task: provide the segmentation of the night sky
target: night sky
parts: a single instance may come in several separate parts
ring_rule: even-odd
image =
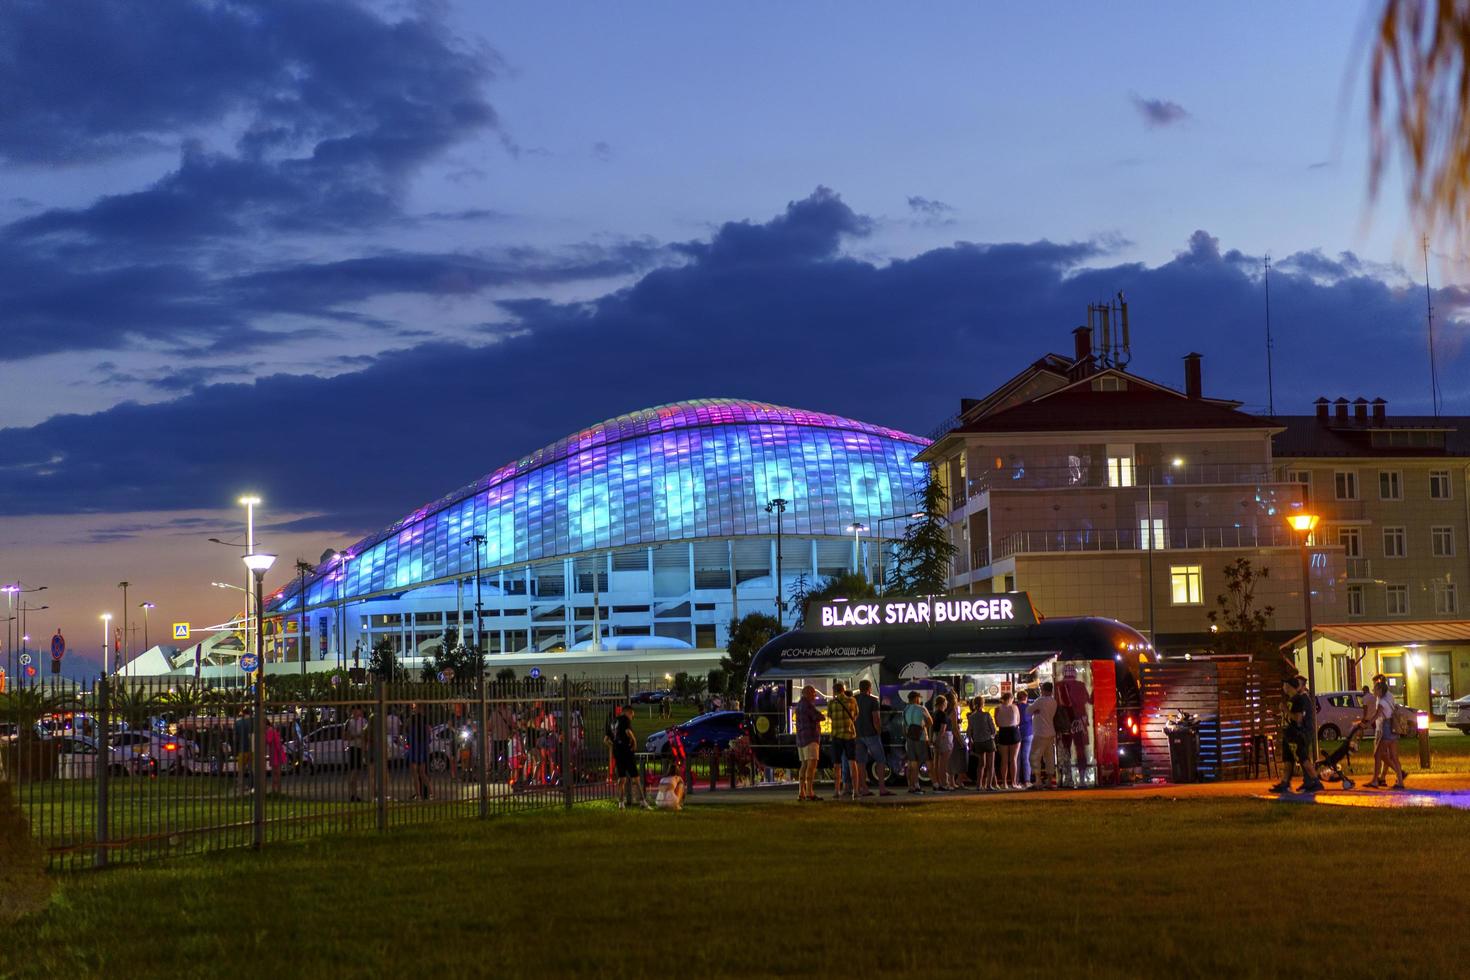
[[[287,571],[580,426],[642,406],[700,396],[752,397],[923,432],[1048,350],[1066,354],[1088,304],[1125,291],[1131,307],[1136,372],[1179,385],[1183,353],[1203,353],[1206,391],[1265,410],[1263,255],[1270,254],[1277,410],[1305,414],[1316,395],[1388,398],[1390,414],[1428,411],[1422,258],[1393,174],[1376,205],[1367,200],[1362,32],[1368,7],[1339,4],[1132,5],[1040,11],[996,5],[375,3],[317,1],[194,3],[10,2],[0,31],[0,579],[50,586],[28,626],[37,643],[63,625],[84,671],[101,649],[100,612],[122,613],[119,579],[132,581],[131,602],[154,601],[153,641],[171,619],[213,623],[232,613],[232,595],[207,584],[242,579],[238,558],[204,539],[243,535],[240,492],[261,493],[261,537]],[[1446,411],[1470,413],[1463,346],[1464,260],[1439,247],[1431,255]]]

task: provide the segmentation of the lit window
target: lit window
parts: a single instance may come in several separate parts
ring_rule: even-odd
[[[1357,475],[1355,471],[1336,471],[1334,475],[1335,495],[1337,500],[1358,500]]]
[[[1430,471],[1429,479],[1430,483],[1430,499],[1451,499],[1451,490],[1450,475],[1448,470]]]
[[[1173,605],[1197,605],[1202,603],[1202,565],[1180,565],[1170,567],[1171,600]]]
[[[1132,456],[1109,456],[1107,461],[1109,485],[1113,487],[1130,487],[1135,485],[1134,472],[1134,462]]]
[[[1385,558],[1402,558],[1406,556],[1406,540],[1405,529],[1399,525],[1394,527],[1386,527],[1382,528],[1383,544],[1383,554]]]
[[[1402,500],[1401,474],[1397,471],[1379,471],[1379,480],[1380,500]]]
[[[1407,615],[1409,611],[1408,590],[1407,585],[1389,585],[1385,587],[1386,599],[1386,611],[1389,616],[1400,616]]]
[[[1155,518],[1151,521],[1146,517],[1140,519],[1140,548],[1145,549],[1162,550],[1167,547],[1165,531],[1165,523],[1163,518]],[[1152,540],[1150,540],[1150,531],[1152,531]]]
[[[1453,526],[1433,526],[1431,530],[1431,554],[1436,557],[1453,557],[1455,553],[1454,530]]]

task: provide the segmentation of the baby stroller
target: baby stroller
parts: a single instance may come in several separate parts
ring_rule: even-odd
[[[1317,762],[1318,778],[1327,781],[1340,782],[1343,789],[1352,789],[1356,783],[1348,776],[1348,766],[1352,756],[1357,750],[1365,725],[1360,721],[1354,724],[1341,744],[1331,752],[1321,757]]]

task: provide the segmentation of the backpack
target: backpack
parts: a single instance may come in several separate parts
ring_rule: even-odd
[[[1407,711],[1400,711],[1396,708],[1392,714],[1392,730],[1398,737],[1412,737],[1416,735],[1416,720],[1413,714]]]

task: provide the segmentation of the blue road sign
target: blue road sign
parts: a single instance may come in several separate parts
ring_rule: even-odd
[[[239,668],[246,673],[252,673],[256,671],[259,665],[259,660],[257,655],[253,653],[249,653],[242,655],[239,659]]]
[[[539,667],[533,667],[530,671],[530,677],[533,679],[539,679],[541,676],[541,671]]]

